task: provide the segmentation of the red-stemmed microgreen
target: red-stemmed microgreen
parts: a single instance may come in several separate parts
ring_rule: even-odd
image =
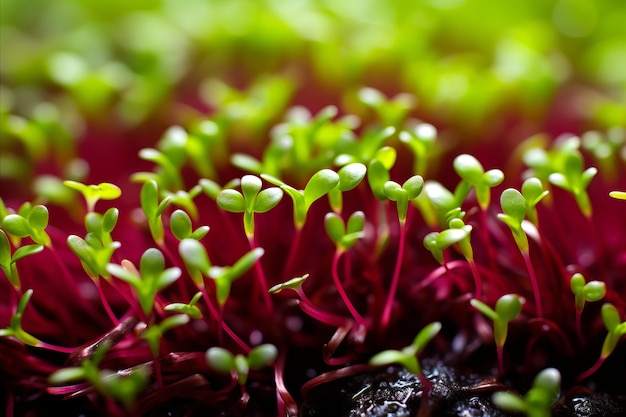
[[[219,373],[228,374],[237,381],[242,392],[242,397],[241,401],[246,405],[248,396],[246,389],[246,385],[251,370],[262,369],[271,366],[276,360],[278,356],[278,349],[272,344],[266,343],[254,347],[249,351],[247,355],[239,354],[234,355],[228,350],[221,347],[213,347],[207,350],[205,356],[206,361],[209,367]]]
[[[109,263],[105,269],[111,274],[128,283],[135,291],[142,312],[145,318],[149,317],[153,311],[157,292],[168,286],[178,279],[181,275],[181,270],[177,267],[165,268],[165,260],[162,252],[155,248],[150,248],[145,251],[140,260],[140,266],[139,270],[128,260],[122,261],[121,265]]]
[[[360,163],[351,163],[344,166],[337,171],[339,178],[339,182],[336,187],[332,188],[328,193],[328,198],[331,209],[337,213],[341,213],[343,206],[343,193],[351,190],[357,187],[365,177],[367,169],[365,165]]]
[[[434,143],[437,137],[437,131],[435,127],[428,123],[418,123],[412,130],[404,130],[399,133],[399,140],[407,145],[411,150],[414,157],[413,172],[423,176],[427,173],[429,166],[429,162],[432,158],[432,151]]]
[[[209,277],[209,272],[212,267],[212,265],[205,248],[200,242],[194,239],[188,238],[181,241],[178,248],[180,255],[184,262],[186,269],[195,285],[200,290],[211,315],[218,321],[218,339],[221,344],[222,338],[222,327],[226,332],[243,350],[249,350],[248,346],[230,329],[223,319],[223,310],[220,305],[219,312],[210,297],[205,284],[204,277]]]
[[[51,374],[48,379],[51,385],[55,385],[66,384],[78,381],[86,381],[97,391],[105,396],[121,402],[126,409],[130,409],[139,393],[143,391],[149,381],[148,374],[145,367],[139,366],[127,371],[121,372],[115,372],[108,370],[100,370],[99,364],[110,347],[110,342],[105,341],[99,344],[93,355],[83,360],[80,364],[80,366],[63,368]]]
[[[141,207],[147,219],[150,231],[155,243],[161,247],[164,246],[164,228],[162,220],[162,213],[170,202],[171,197],[166,197],[160,200],[157,182],[153,180],[146,181],[141,189],[140,200]]]
[[[513,188],[508,188],[502,192],[500,199],[500,204],[504,213],[500,213],[496,216],[507,225],[511,231],[514,239],[523,258],[530,278],[533,292],[537,316],[541,318],[543,315],[540,292],[535,272],[531,260],[530,255],[528,238],[524,229],[524,224],[527,211],[527,204],[522,193]]]
[[[9,325],[6,328],[0,329],[0,337],[12,337],[29,346],[37,347],[64,353],[69,353],[73,352],[75,348],[68,348],[49,344],[40,340],[22,328],[22,319],[27,306],[33,294],[33,289],[28,289],[23,294],[17,304],[15,313],[11,317]]]
[[[342,218],[334,212],[327,213],[324,220],[325,228],[327,233],[337,248],[334,253],[331,269],[333,280],[343,302],[346,306],[357,323],[362,326],[366,326],[366,321],[361,314],[359,314],[347,295],[339,277],[338,267],[341,256],[353,246],[358,239],[362,238],[364,234],[363,230],[365,223],[364,212],[358,211],[352,214],[345,225]]]
[[[140,172],[136,173],[131,176],[132,181],[141,182],[156,181],[160,187],[169,190],[179,190],[183,188],[183,180],[180,171],[180,166],[184,160],[177,161],[178,158],[173,158],[168,154],[157,149],[153,148],[144,148],[139,151],[140,158],[157,164],[158,168],[156,172]]]
[[[157,383],[159,387],[163,387],[163,383],[159,358],[160,356],[160,344],[162,336],[165,332],[174,328],[188,323],[191,317],[186,314],[175,314],[177,315],[170,316],[158,323],[151,323],[141,332],[141,338],[147,341],[150,350],[154,359],[155,371],[157,378]]]
[[[247,237],[251,249],[257,248],[255,229],[254,217],[256,213],[266,213],[275,207],[281,200],[283,196],[283,192],[281,188],[275,187],[271,187],[261,190],[262,184],[261,179],[253,175],[244,175],[241,180],[241,193],[236,190],[230,189],[222,190],[217,197],[217,203],[222,209],[236,213],[243,212],[244,231]],[[255,263],[255,269],[257,277],[267,310],[270,311],[272,306],[271,299],[266,291],[268,287],[264,272],[261,267],[260,263]]]
[[[170,204],[175,205],[181,207],[194,219],[198,219],[198,210],[195,202],[193,201],[195,197],[199,195],[203,190],[200,185],[196,185],[188,191],[178,190],[174,192],[166,190],[162,193],[164,197],[169,199]]]
[[[33,244],[20,246],[12,253],[11,245],[8,237],[4,230],[0,229],[0,267],[4,272],[8,280],[15,290],[19,291],[21,287],[21,282],[16,263],[20,260],[29,256],[43,251],[44,246],[40,244]]]
[[[438,334],[442,327],[441,322],[432,322],[421,329],[413,340],[411,344],[400,350],[389,349],[378,353],[370,358],[369,364],[373,366],[386,366],[392,364],[400,364],[408,371],[417,376],[422,384],[423,392],[421,406],[426,407],[428,395],[432,385],[423,373],[418,356],[424,349],[429,342]]]
[[[565,154],[561,170],[551,173],[548,178],[552,184],[568,191],[572,193],[581,211],[587,218],[591,218],[592,212],[592,208],[587,189],[591,181],[597,173],[597,169],[593,166],[583,170],[583,162],[582,155],[577,151],[572,151]]]
[[[198,306],[196,305],[202,296],[203,295],[201,291],[198,291],[192,298],[188,303],[171,303],[165,306],[164,309],[166,311],[176,312],[188,315],[192,319],[199,319],[203,316],[202,312]]]
[[[598,370],[608,357],[612,354],[621,338],[626,335],[626,321],[620,321],[620,316],[616,307],[610,303],[605,303],[601,309],[602,320],[606,329],[608,332],[604,340],[598,360],[589,369],[582,373],[577,378],[578,382],[587,378]]]
[[[477,310],[493,321],[494,325],[494,339],[497,351],[499,373],[504,375],[503,348],[507,338],[509,322],[516,318],[520,313],[525,299],[515,294],[506,294],[499,298],[495,305],[495,309],[493,309],[483,302],[477,299],[471,299],[470,304]]]
[[[455,196],[459,204],[463,201],[472,188],[476,191],[476,199],[480,208],[484,211],[488,209],[491,199],[491,189],[502,183],[504,179],[504,175],[502,171],[498,169],[492,169],[485,171],[481,163],[474,157],[468,154],[461,154],[456,157],[453,162],[453,167],[462,180],[455,190]]]
[[[0,224],[6,232],[21,239],[29,237],[36,243],[48,247],[52,246],[50,237],[45,230],[49,221],[49,215],[47,207],[40,205],[33,206],[29,203],[21,206],[17,213],[8,214],[3,217]]]
[[[96,185],[86,185],[76,181],[68,180],[63,182],[68,187],[78,191],[82,194],[86,202],[88,212],[93,212],[96,204],[99,200],[114,200],[120,197],[121,193],[121,189],[113,184],[104,182]]]
[[[585,277],[580,273],[574,273],[570,280],[570,287],[575,297],[576,321],[576,331],[580,342],[584,341],[583,336],[581,322],[582,313],[586,302],[595,302],[601,300],[606,294],[606,283],[599,281],[592,281],[586,282]]]
[[[393,181],[387,181],[383,186],[383,192],[388,199],[396,202],[399,225],[399,242],[397,256],[391,283],[382,314],[381,321],[381,326],[384,330],[389,322],[391,316],[391,312],[400,277],[406,241],[406,224],[409,201],[417,198],[422,191],[424,183],[423,177],[416,175],[408,179],[401,185]]]
[[[396,128],[392,126],[388,126],[384,128],[377,128],[367,129],[358,139],[346,140],[344,145],[337,150],[338,154],[334,160],[335,164],[341,166],[355,162],[367,164],[373,159],[376,159],[377,152],[383,147],[383,143],[396,133]]]
[[[206,225],[201,226],[194,230],[193,231],[191,217],[183,210],[177,209],[170,215],[170,229],[173,235],[180,241],[189,238],[199,240],[203,238],[210,231],[210,227]]]
[[[531,389],[522,397],[506,391],[500,391],[493,394],[492,399],[495,405],[504,410],[523,413],[529,417],[548,417],[552,416],[551,410],[553,405],[557,401],[561,384],[561,374],[556,368],[547,368],[540,372],[534,379]]]
[[[432,253],[434,258],[449,272],[448,264],[444,257],[443,250],[451,246],[456,244],[468,263],[474,279],[475,289],[474,296],[480,299],[482,298],[482,282],[478,268],[474,260],[473,251],[470,240],[470,235],[473,227],[464,223],[462,218],[466,214],[458,208],[449,212],[449,216],[453,217],[449,220],[449,228],[441,231],[428,233],[423,240],[423,244]]]
[[[388,198],[384,190],[384,186],[390,179],[390,174],[389,172],[395,164],[397,156],[397,151],[393,148],[389,146],[384,146],[376,151],[374,155],[370,161],[368,161],[367,174],[367,179],[374,196],[381,201],[386,201]]]
[[[401,93],[389,99],[380,91],[374,88],[368,87],[364,87],[359,90],[357,94],[358,100],[372,109],[375,113],[382,126],[400,126],[403,122],[412,108],[414,107],[415,99],[411,94]]]
[[[549,190],[544,190],[541,180],[535,177],[532,177],[525,180],[522,185],[521,192],[526,202],[527,211],[526,214],[530,222],[532,222],[538,229],[539,223],[536,206],[542,200],[549,194]]]

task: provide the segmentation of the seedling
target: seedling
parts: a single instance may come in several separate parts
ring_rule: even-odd
[[[54,385],[71,383],[77,381],[85,380],[99,392],[105,396],[121,402],[127,409],[131,408],[138,394],[142,392],[148,382],[148,376],[144,367],[137,367],[133,369],[122,372],[115,372],[99,369],[99,364],[110,347],[110,343],[106,342],[101,343],[92,356],[83,360],[79,366],[60,369],[49,376],[49,382]]]
[[[499,373],[504,375],[503,348],[507,338],[509,322],[516,318],[520,313],[525,300],[521,297],[515,294],[508,294],[499,298],[495,306],[495,310],[483,302],[477,299],[471,299],[470,304],[476,309],[494,322],[494,338],[496,345],[498,360]]]
[[[337,173],[339,177],[339,182],[336,187],[332,188],[328,193],[329,204],[334,212],[339,213],[343,210],[343,200],[342,193],[349,191],[357,187],[361,182],[365,176],[367,170],[365,165],[360,163],[351,163],[341,168]]]
[[[542,200],[549,194],[549,191],[543,189],[543,185],[539,179],[534,177],[525,180],[522,186],[521,191],[526,203],[528,219],[537,227],[539,227],[539,223],[536,206]]]
[[[474,157],[467,154],[461,154],[456,157],[453,163],[453,167],[462,180],[455,191],[455,196],[459,205],[464,200],[472,188],[476,191],[476,200],[483,211],[487,210],[489,206],[491,198],[491,188],[501,184],[504,179],[504,175],[502,171],[498,169],[492,169],[485,172],[481,163]]]
[[[205,357],[208,365],[217,372],[222,373],[229,374],[235,378],[244,392],[250,371],[251,370],[261,369],[272,365],[278,356],[278,350],[273,344],[262,344],[251,349],[249,353],[245,356],[240,354],[234,355],[229,351],[220,347],[213,347],[207,350]]]
[[[169,203],[171,198],[167,197],[160,201],[157,182],[153,180],[148,180],[142,187],[140,197],[141,206],[148,222],[151,234],[156,244],[162,247],[164,244],[164,228],[161,215]]]
[[[576,380],[580,381],[584,380],[597,371],[607,358],[612,354],[621,338],[626,334],[626,321],[620,322],[620,318],[619,313],[614,305],[606,302],[601,309],[602,320],[608,332],[603,343],[600,356],[594,365],[586,371],[580,374]]]
[[[0,329],[0,337],[13,337],[26,345],[36,347],[52,350],[64,353],[68,353],[73,352],[75,348],[67,348],[53,345],[43,342],[23,329],[22,324],[22,319],[26,308],[33,294],[33,290],[30,289],[24,292],[17,305],[16,312],[12,315],[9,326],[3,329]]]
[[[426,346],[439,332],[442,326],[440,322],[434,322],[427,325],[419,332],[410,345],[407,346],[400,350],[386,350],[379,353],[370,358],[369,364],[375,366],[383,366],[393,364],[400,364],[408,371],[416,375],[421,382],[423,391],[421,403],[422,410],[426,408],[428,402],[427,398],[432,385],[423,373],[419,361],[418,355],[423,351]]]
[[[180,241],[188,238],[198,240],[202,239],[209,232],[210,228],[209,226],[201,226],[194,230],[192,228],[192,222],[190,216],[184,211],[179,209],[174,211],[170,217],[170,229],[173,235]]]
[[[21,282],[16,262],[31,255],[41,252],[44,248],[44,246],[40,244],[25,245],[18,248],[12,253],[11,245],[7,236],[4,230],[0,229],[0,267],[5,273],[8,280],[15,290],[19,291],[21,287]]]
[[[494,394],[492,398],[495,405],[507,411],[520,412],[525,414],[529,417],[550,417],[552,407],[558,398],[561,382],[561,376],[559,371],[554,368],[547,368],[540,372],[535,378],[532,387],[523,398],[510,392],[501,391]]]
[[[122,261],[121,265],[113,264],[108,264],[106,268],[107,271],[129,284],[134,288],[137,297],[144,317],[149,317],[153,309],[157,292],[168,286],[177,280],[180,276],[182,271],[176,267],[165,269],[165,260],[161,251],[155,248],[145,250],[141,258],[139,272],[136,268],[130,261],[126,260]]]
[[[409,201],[417,198],[423,189],[424,181],[421,176],[415,174],[401,185],[393,181],[387,181],[383,186],[383,192],[388,199],[396,202],[400,229],[398,251],[390,288],[387,296],[381,319],[381,328],[386,328],[390,320],[392,308],[399,281],[406,241],[406,220]]]
[[[49,236],[45,230],[48,225],[49,217],[48,209],[42,205],[31,206],[30,203],[22,206],[18,213],[8,214],[1,219],[1,224],[6,232],[21,239],[29,237],[37,244],[49,247],[51,246],[51,241]]]
[[[63,183],[69,187],[80,192],[86,200],[87,208],[87,212],[93,212],[96,204],[99,200],[114,200],[120,197],[121,193],[121,189],[115,185],[110,183],[102,183],[95,185],[86,185],[76,181],[67,180]]]
[[[574,196],[581,211],[587,218],[591,218],[592,213],[592,209],[587,190],[590,183],[593,178],[597,173],[597,168],[591,167],[583,170],[583,164],[582,155],[577,151],[571,151],[565,155],[563,163],[562,169],[549,175],[549,181],[554,185],[571,192]]]
[[[535,272],[531,260],[530,256],[528,239],[525,231],[523,227],[527,211],[527,203],[522,194],[514,188],[508,188],[501,193],[500,202],[503,212],[496,216],[508,226],[521,253],[528,271],[533,291],[536,311],[540,319],[543,315],[540,292]]]
[[[188,323],[190,318],[187,314],[178,314],[169,317],[158,323],[149,324],[147,328],[141,333],[141,337],[146,340],[154,359],[155,367],[155,371],[157,378],[158,387],[163,387],[163,383],[160,365],[160,361],[158,359],[160,356],[160,343],[164,333],[171,329]]]
[[[599,281],[593,281],[587,282],[581,273],[575,273],[570,280],[570,287],[575,296],[576,320],[576,329],[579,340],[584,341],[583,336],[581,322],[582,313],[586,301],[593,302],[601,300],[606,295],[606,283]]]
[[[188,303],[171,303],[164,307],[164,311],[170,311],[185,314],[192,319],[198,319],[202,317],[202,313],[200,309],[196,305],[202,296],[202,291],[196,293]]]
[[[338,267],[341,256],[355,244],[357,240],[364,236],[363,230],[365,223],[364,212],[359,211],[352,214],[349,219],[346,226],[340,216],[332,211],[325,216],[325,227],[328,234],[331,239],[336,246],[332,264],[332,276],[336,287],[344,303],[357,323],[364,326],[366,323],[365,319],[359,314],[353,305],[344,289],[338,274]]]

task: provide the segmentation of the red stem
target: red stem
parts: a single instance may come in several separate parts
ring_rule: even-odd
[[[381,320],[381,328],[385,329],[388,325],[395,296],[397,290],[403,258],[406,236],[406,221],[400,221],[399,243],[397,257],[393,275],[391,284],[384,308]]]
[[[577,382],[581,382],[594,373],[598,370],[605,360],[607,358],[601,356],[596,362],[593,366],[586,371],[580,374],[576,379]]]
[[[536,313],[539,318],[543,318],[543,313],[541,301],[540,293],[536,276],[531,260],[530,255],[528,251],[523,251],[522,255],[528,271],[533,291],[536,310]]]
[[[351,302],[340,281],[338,274],[338,264],[341,256],[344,252],[341,250],[337,249],[334,254],[332,262],[332,274],[333,280],[342,299],[344,303],[357,323],[360,325],[366,326],[366,321],[357,311]]]
[[[282,274],[283,278],[288,277],[296,258],[297,253],[299,249],[300,244],[302,235],[302,227],[296,227],[294,237],[290,246],[289,251],[285,265],[283,268]]]
[[[269,289],[266,278],[259,259],[255,262],[254,267],[256,276],[258,281],[259,287],[265,306],[266,313],[270,315],[273,310],[273,305],[268,289]],[[253,250],[258,247],[255,241],[256,240],[254,236],[248,238],[250,249]]]
[[[234,332],[223,320],[223,318],[213,305],[211,301],[205,286],[200,286],[199,288],[202,293],[204,300],[209,309],[209,311],[214,318],[218,320],[218,328],[224,330],[240,347],[243,351],[247,353],[250,351],[250,347],[234,333]],[[218,333],[221,334],[221,330],[218,330]]]
[[[114,326],[119,324],[119,320],[114,313],[104,293],[102,286],[100,282],[100,278],[97,278],[93,281],[96,287],[103,306],[109,318],[113,322]]]

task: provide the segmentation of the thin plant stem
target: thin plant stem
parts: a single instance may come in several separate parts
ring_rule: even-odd
[[[523,251],[522,254],[529,276],[531,282],[534,298],[536,309],[536,313],[539,318],[543,318],[543,311],[541,302],[541,298],[538,284],[535,272],[531,260],[530,255],[528,251]]]
[[[76,347],[66,347],[55,345],[40,341],[38,341],[37,346],[37,347],[62,353],[70,354],[74,352],[76,349]]]
[[[104,293],[99,276],[93,281],[96,287],[101,301],[104,308],[109,318],[113,322],[114,326],[119,324],[119,320],[114,313]]]
[[[268,286],[266,277],[260,262],[260,260],[257,260],[254,265],[255,273],[258,281],[259,289],[263,299],[266,311],[269,315],[273,310],[273,305],[272,300],[268,291]],[[248,240],[249,241],[250,249],[253,250],[257,248],[256,240],[254,236],[250,236]]]
[[[333,280],[338,291],[344,303],[357,323],[364,326],[366,325],[366,321],[358,312],[353,305],[343,287],[340,281],[338,273],[338,264],[341,256],[344,252],[343,250],[337,249],[334,254],[332,262],[332,274]]]
[[[282,275],[284,277],[289,276],[291,270],[295,261],[299,248],[301,240],[303,227],[295,227],[294,237],[290,245],[290,246],[286,262],[283,268]]]
[[[482,281],[477,267],[474,261],[468,259],[468,263],[474,279],[475,287],[475,297],[480,300],[482,300]]]
[[[240,338],[236,335],[232,329],[223,321],[223,317],[220,315],[211,301],[205,286],[200,286],[199,288],[202,293],[203,298],[205,302],[209,309],[209,311],[214,318],[218,320],[218,335],[220,334],[222,328],[242,350],[246,353],[250,351],[250,347]]]
[[[485,245],[487,251],[487,255],[490,268],[492,271],[497,272],[499,269],[495,261],[496,258],[494,249],[489,233],[488,222],[487,209],[480,208],[483,226],[480,230],[481,238]]]
[[[597,371],[601,366],[604,362],[606,358],[601,356],[596,362],[594,365],[584,372],[582,373],[576,378],[577,382],[580,382],[584,380]]]
[[[584,341],[582,331],[582,325],[581,320],[582,322],[582,310],[580,310],[576,309],[576,331],[578,339],[580,344],[584,343]]]
[[[497,353],[498,367],[500,376],[504,375],[504,370],[503,351],[503,346],[501,345],[496,345]]]
[[[399,243],[396,261],[390,288],[385,303],[383,313],[381,319],[381,328],[386,328],[389,322],[392,308],[399,281],[406,239],[406,221],[400,221],[399,239]]]

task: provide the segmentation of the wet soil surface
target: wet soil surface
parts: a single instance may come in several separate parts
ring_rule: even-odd
[[[333,379],[313,387],[306,393],[302,408],[302,417],[432,417],[501,417],[522,415],[503,411],[495,407],[491,401],[491,397],[494,392],[506,389],[506,387],[489,379],[476,376],[467,377],[457,375],[452,369],[433,361],[424,363],[424,373],[432,385],[426,406],[421,409],[423,389],[420,380],[413,374],[400,367],[391,367],[381,370],[371,370],[344,377]],[[578,389],[565,395],[553,406],[552,413],[553,417],[626,417],[626,399],[615,399]]]

